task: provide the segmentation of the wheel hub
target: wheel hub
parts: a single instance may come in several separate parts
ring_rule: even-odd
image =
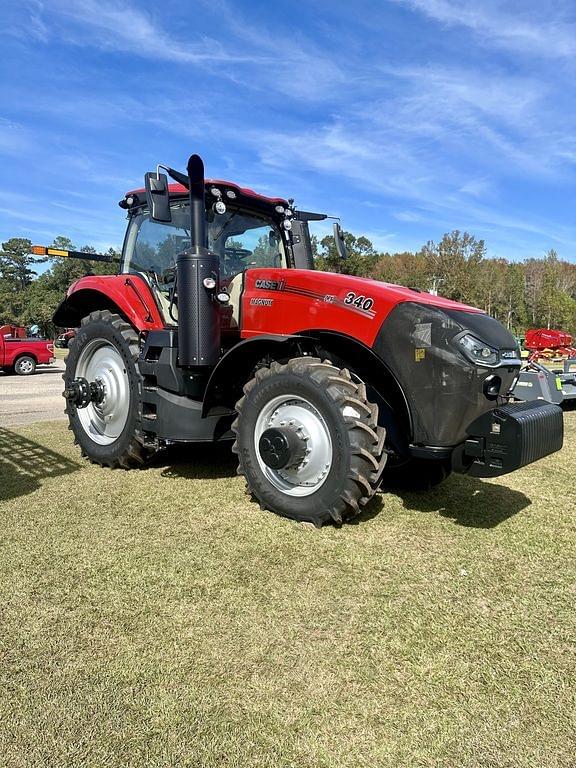
[[[322,414],[310,401],[300,396],[287,394],[275,397],[265,405],[258,417],[255,427],[254,444],[258,461],[265,476],[277,489],[290,496],[299,497],[310,495],[320,488],[325,481],[332,465],[333,450],[330,432]]]
[[[64,390],[63,395],[66,399],[78,408],[85,408],[92,402],[98,405],[104,401],[105,393],[103,382],[99,379],[89,383],[84,377],[78,377],[71,382],[69,386]]]
[[[76,376],[72,381],[64,394],[76,406],[79,420],[86,432],[93,441],[101,445],[110,445],[120,436],[128,420],[131,404],[129,380],[125,362],[115,345],[103,339],[93,339],[81,352],[74,372]]]
[[[33,367],[33,362],[29,359],[22,359],[19,364],[20,370],[20,371],[24,373],[28,373],[32,371]]]
[[[280,428],[269,428],[264,431],[259,440],[258,448],[261,458],[268,467],[276,470],[286,468],[296,467],[304,460],[306,453],[306,441],[301,432],[299,433],[292,429]]]

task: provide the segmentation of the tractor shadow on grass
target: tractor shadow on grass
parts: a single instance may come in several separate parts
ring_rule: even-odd
[[[488,529],[496,526],[530,506],[532,500],[521,492],[507,487],[507,486],[458,475],[453,475],[443,483],[430,491],[417,493],[404,491],[394,493],[401,499],[405,509],[429,513],[436,513],[444,517],[452,519],[458,525],[469,527]]]
[[[525,494],[502,485],[457,475],[453,475],[435,489],[424,492],[388,491],[378,492],[362,510],[360,515],[349,520],[348,524],[361,524],[386,511],[387,497],[393,495],[400,499],[405,509],[418,512],[435,513],[453,520],[456,524],[469,527],[490,529],[530,506],[531,500]],[[175,446],[157,455],[151,465],[162,468],[162,476],[169,478],[204,479],[215,480],[236,475],[237,458],[226,444],[192,444],[185,446]]]
[[[202,479],[215,480],[235,476],[238,464],[237,457],[231,452],[231,444],[224,443],[218,444],[208,443],[204,444],[193,444],[174,446],[159,454],[152,460],[152,466],[162,467],[162,476],[169,478]]]
[[[359,515],[353,517],[346,521],[346,525],[358,525],[374,518],[386,509],[386,498],[382,493],[377,492],[364,507],[361,507],[361,511]]]
[[[80,465],[32,440],[4,428],[0,428],[0,502],[5,501],[29,494],[41,487],[43,479],[69,474],[80,469]]]

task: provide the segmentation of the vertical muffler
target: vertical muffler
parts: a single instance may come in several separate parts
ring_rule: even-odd
[[[215,366],[220,356],[220,312],[216,297],[219,287],[219,257],[209,252],[207,245],[204,176],[204,166],[201,158],[194,154],[189,159],[187,169],[189,180],[189,191],[191,222],[191,247],[176,257],[178,309],[178,354],[180,366],[193,368]]]

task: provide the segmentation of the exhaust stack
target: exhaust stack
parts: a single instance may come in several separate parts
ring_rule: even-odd
[[[178,309],[178,353],[180,367],[201,368],[217,365],[220,355],[220,312],[216,297],[219,287],[219,258],[208,251],[207,244],[204,178],[204,167],[202,159],[197,155],[192,155],[188,162],[189,191],[191,222],[191,247],[176,257]]]

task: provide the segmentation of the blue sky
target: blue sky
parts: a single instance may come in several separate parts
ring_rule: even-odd
[[[0,239],[19,235],[44,244],[60,233],[100,249],[121,244],[125,222],[117,201],[160,161],[183,170],[190,152],[201,153],[210,176],[229,179],[263,192],[295,198],[300,207],[342,216],[345,229],[368,235],[381,250],[414,249],[452,229],[466,230],[485,239],[491,255],[522,259],[556,248],[561,258],[576,261],[576,4],[573,0],[498,2],[494,0],[368,0],[273,3],[256,0],[166,0],[162,2],[102,0],[3,0],[0,17],[4,34],[0,70]]]

